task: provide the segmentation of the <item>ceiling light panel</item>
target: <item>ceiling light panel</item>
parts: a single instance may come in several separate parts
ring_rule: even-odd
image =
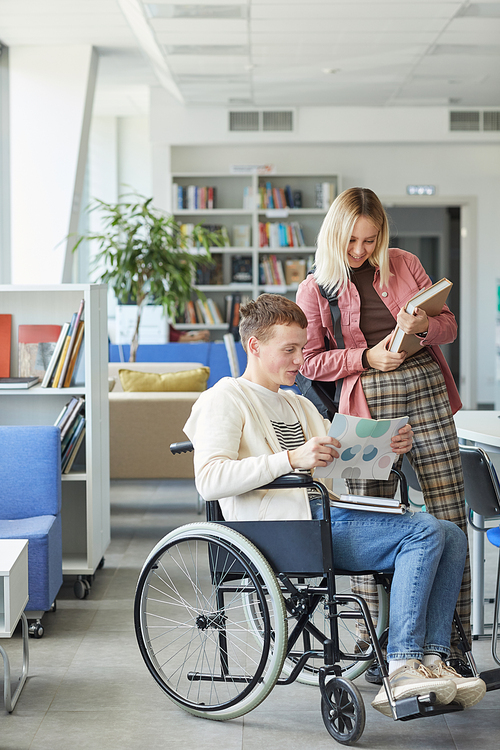
[[[244,67],[249,58],[233,57],[205,57],[180,55],[167,58],[169,67],[176,76],[192,74],[195,75],[207,74],[220,76],[225,75],[240,75],[246,72]]]
[[[198,21],[183,18],[181,19],[150,19],[149,22],[154,31],[158,33],[165,31],[172,33],[191,33],[199,31],[203,31],[209,39],[213,33],[223,33],[228,35],[245,32],[248,26],[247,21],[226,19],[219,20],[209,19],[203,19]]]
[[[461,8],[460,9],[457,15],[462,16],[478,18],[500,18],[500,3],[496,2],[489,3],[472,3]]]
[[[178,18],[197,19],[247,19],[247,6],[234,4],[172,4],[146,3],[145,6],[151,18],[163,18],[174,19]]]
[[[473,44],[437,44],[433,49],[431,54],[436,55],[476,56],[500,56],[500,44],[487,44],[483,45]]]
[[[248,47],[244,45],[206,45],[191,45],[188,44],[184,45],[168,45],[164,48],[169,56],[178,55],[201,56],[207,57],[218,56],[241,56],[248,55],[249,51]]]
[[[315,2],[306,4],[301,0],[273,0],[269,3],[264,0],[253,0],[251,6],[251,19],[277,19],[285,15],[289,18],[305,19],[313,17],[327,19],[356,19],[360,18],[376,20],[380,19],[435,18],[448,19],[453,17],[462,4],[461,2],[419,2],[401,0],[391,3],[367,2],[357,2],[353,0],[338,3],[327,0],[322,3]]]

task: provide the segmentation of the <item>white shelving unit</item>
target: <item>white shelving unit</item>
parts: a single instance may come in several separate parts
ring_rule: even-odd
[[[340,179],[337,175],[292,173],[267,175],[175,172],[171,177],[172,184],[184,187],[195,185],[199,187],[212,186],[216,188],[216,209],[181,209],[172,204],[172,212],[180,223],[224,225],[232,242],[235,225],[246,224],[250,226],[251,242],[250,247],[213,247],[212,254],[222,254],[223,284],[197,286],[208,297],[212,297],[225,315],[225,295],[238,294],[255,298],[264,291],[286,294],[293,299],[298,285],[268,285],[260,283],[260,262],[263,255],[275,255],[283,261],[289,258],[303,258],[309,261],[314,254],[317,234],[328,209],[316,207],[316,184],[326,182],[334,184],[335,196],[340,192]],[[259,222],[300,222],[306,245],[301,247],[259,247]],[[273,188],[283,188],[290,186],[292,193],[300,189],[302,196],[302,208],[270,209],[259,208],[257,200],[259,187],[263,187],[270,182]],[[252,257],[252,283],[231,283],[232,267],[232,258],[239,255]],[[221,325],[190,324],[175,323],[178,329],[208,328],[214,332],[227,330],[227,324]],[[245,188],[250,190],[253,197],[253,209],[243,208]],[[172,203],[176,202],[172,189]]]
[[[107,367],[107,286],[97,284],[65,284],[51,286],[0,286],[0,313],[11,313],[12,320],[11,377],[18,375],[18,325],[23,324],[62,324],[71,320],[72,314],[78,310],[81,299],[85,299],[84,314],[85,325],[84,346],[85,368],[85,385],[81,387],[57,388],[42,388],[39,384],[27,390],[0,390],[0,424],[53,425],[62,408],[73,395],[85,396],[86,432],[84,440],[70,473],[62,475],[63,574],[82,576],[87,581],[100,565],[110,541],[109,419]]]

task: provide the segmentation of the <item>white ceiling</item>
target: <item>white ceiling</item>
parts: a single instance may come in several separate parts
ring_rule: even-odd
[[[376,106],[405,106],[500,107],[500,1],[406,0],[311,0],[195,0],[191,3],[137,0],[0,0],[0,41],[7,45],[37,45],[92,44],[100,54],[97,106],[103,113],[128,108],[131,113],[147,111],[148,87],[162,82],[188,104],[211,103],[236,106],[286,107],[303,105]]]

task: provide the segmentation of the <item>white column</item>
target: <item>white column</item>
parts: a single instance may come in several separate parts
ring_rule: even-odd
[[[10,91],[12,284],[51,284],[71,281],[72,249],[74,238],[67,239],[77,228],[87,153],[88,137],[97,69],[97,55],[91,46],[75,45],[43,47],[29,46],[11,47],[9,51]]]

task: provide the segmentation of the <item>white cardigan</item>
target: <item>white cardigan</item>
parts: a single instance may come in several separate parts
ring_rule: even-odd
[[[304,520],[312,518],[306,489],[264,491],[254,489],[272,481],[282,475],[292,471],[286,451],[281,449],[270,421],[254,391],[246,385],[244,379],[223,378],[207,391],[203,392],[193,406],[191,415],[183,430],[195,447],[194,462],[197,491],[206,500],[219,500],[225,520]],[[287,400],[301,424],[306,441],[315,436],[327,434],[330,425],[308,400],[288,390],[280,390],[280,394]]]

